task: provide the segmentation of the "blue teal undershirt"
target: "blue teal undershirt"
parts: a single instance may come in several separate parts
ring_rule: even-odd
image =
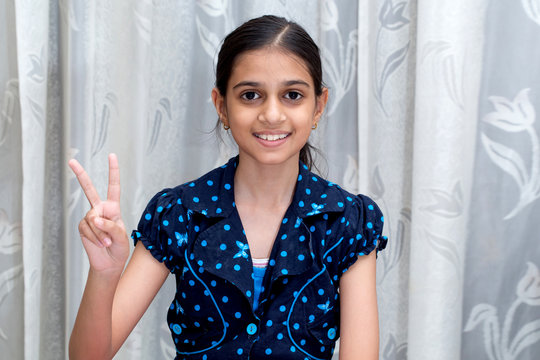
[[[258,308],[259,300],[260,295],[262,291],[262,284],[266,269],[266,267],[255,267],[254,265],[253,269],[254,287],[254,294],[253,309],[254,311]]]

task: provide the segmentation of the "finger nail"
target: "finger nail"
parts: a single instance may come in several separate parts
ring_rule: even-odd
[[[106,237],[103,241],[106,247],[109,247],[112,243],[111,239],[107,238]]]

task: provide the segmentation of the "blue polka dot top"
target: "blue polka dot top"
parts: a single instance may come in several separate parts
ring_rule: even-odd
[[[165,264],[176,277],[177,291],[168,311],[167,320],[177,354],[176,359],[331,359],[339,333],[339,278],[361,256],[386,247],[386,238],[382,236],[383,217],[377,205],[366,196],[352,194],[310,172],[301,164],[293,200],[286,212],[272,248],[268,264],[261,279],[257,279],[258,299],[255,299],[255,277],[250,251],[234,201],[234,173],[239,160],[236,156],[226,164],[191,182],[159,192],[150,201],[132,237],[135,243],[141,241],[154,257]]]

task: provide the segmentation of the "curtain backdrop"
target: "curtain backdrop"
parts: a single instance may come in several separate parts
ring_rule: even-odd
[[[196,178],[236,153],[230,138],[220,129],[223,141],[213,131],[217,118],[210,99],[217,50],[224,35],[247,19],[267,13],[284,16],[303,25],[322,48],[325,81],[331,97],[325,116],[310,140],[325,154],[317,159],[321,174],[352,192],[362,192],[374,198],[385,212],[388,248],[379,255],[377,275],[381,333],[381,360],[465,359],[508,360],[538,359],[540,344],[540,119],[540,0],[403,0],[157,1],[7,0],[0,2],[0,355],[7,359],[67,359],[67,344],[87,276],[88,264],[76,226],[89,207],[66,163],[73,156],[86,167],[99,191],[106,194],[108,152],[118,153],[121,172],[123,214],[127,229],[134,228],[147,201],[158,190]],[[166,310],[174,293],[174,281],[171,276],[115,359],[172,359],[175,353],[166,322]]]

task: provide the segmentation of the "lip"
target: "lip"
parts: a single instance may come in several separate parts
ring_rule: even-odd
[[[275,147],[279,146],[287,141],[291,134],[290,132],[276,131],[267,131],[263,132],[257,132],[252,134],[257,140],[261,144],[266,147]],[[282,137],[277,139],[276,137]]]

